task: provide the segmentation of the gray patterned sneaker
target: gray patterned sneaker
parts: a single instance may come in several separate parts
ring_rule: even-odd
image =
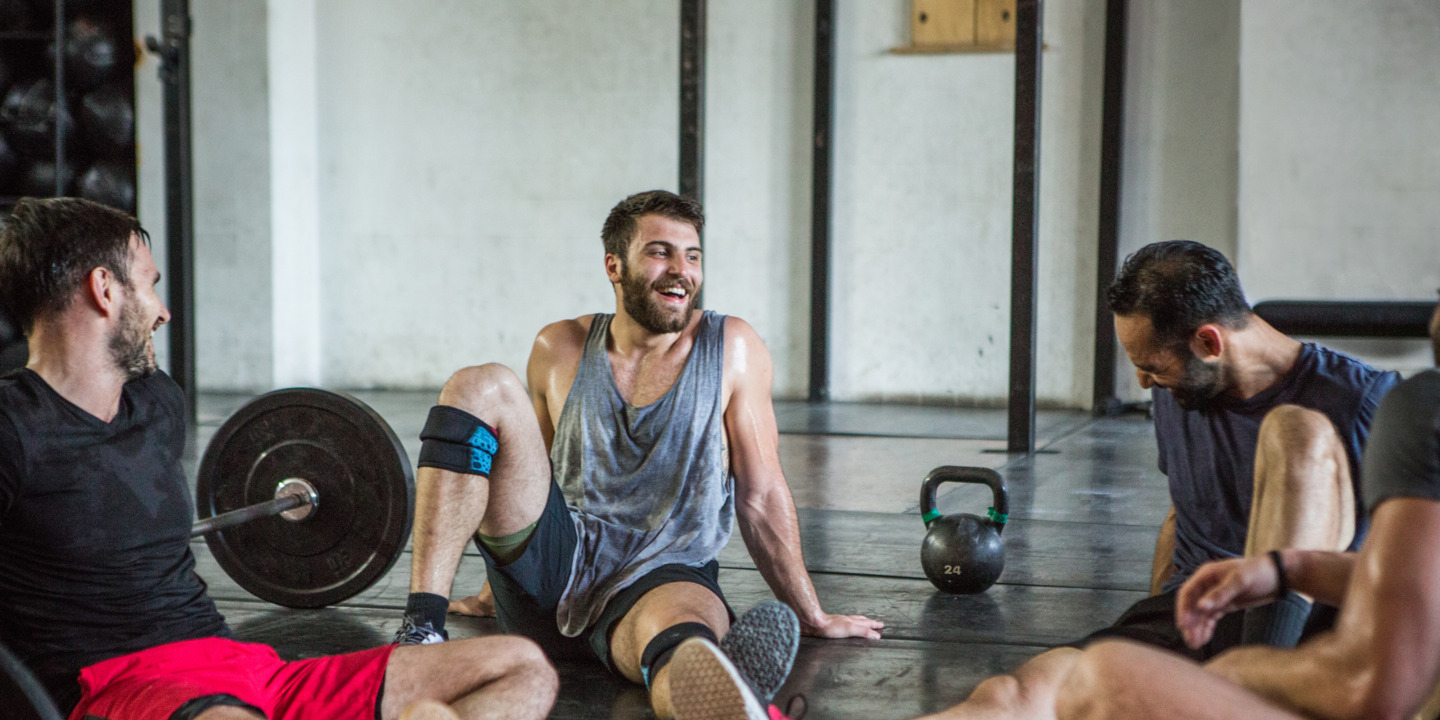
[[[742,674],[719,647],[705,639],[692,637],[679,644],[669,666],[669,689],[675,720],[773,720],[771,709],[759,700]]]
[[[448,640],[448,635],[442,630],[437,631],[427,622],[416,624],[409,615],[403,615],[402,624],[392,640],[392,644],[407,645],[427,645],[440,643]]]
[[[776,601],[767,601],[757,605],[742,615],[720,642],[721,649],[752,687],[762,703],[770,703],[788,676],[798,650],[800,627],[797,616],[786,604]]]

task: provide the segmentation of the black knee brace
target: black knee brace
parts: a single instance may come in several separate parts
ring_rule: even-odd
[[[700,637],[718,644],[718,639],[712,630],[705,624],[696,622],[687,622],[672,626],[660,632],[650,641],[642,652],[641,665],[641,674],[647,690],[651,687],[652,679],[670,660],[677,646],[691,637]]]
[[[438,405],[432,407],[420,436],[422,443],[418,467],[433,467],[459,473],[480,475],[488,477],[498,450],[498,432],[483,421],[467,412],[450,406]]]

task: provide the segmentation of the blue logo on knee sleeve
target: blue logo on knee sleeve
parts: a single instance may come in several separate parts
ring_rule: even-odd
[[[469,439],[468,444],[473,447],[492,455],[498,451],[498,443],[495,437],[483,426],[477,426],[476,430]]]
[[[479,449],[472,448],[470,452],[470,462],[471,470],[478,473],[488,474],[491,470],[493,456]]]

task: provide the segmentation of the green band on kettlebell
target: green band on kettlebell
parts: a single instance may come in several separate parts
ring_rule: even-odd
[[[922,522],[927,525],[934,520],[941,517],[941,513],[936,509],[931,509],[922,515]]]
[[[990,520],[1003,525],[1008,522],[1008,514],[997,512],[994,507],[989,507],[987,513]]]

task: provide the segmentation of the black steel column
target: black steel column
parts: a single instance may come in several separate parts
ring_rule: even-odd
[[[147,38],[147,46],[161,57],[160,77],[164,87],[167,270],[168,304],[172,314],[169,333],[170,347],[170,373],[185,393],[189,420],[193,423],[196,416],[196,401],[194,267],[190,68],[189,38],[190,30],[189,0],[161,0],[162,39]]]
[[[832,175],[834,123],[833,117],[836,7],[834,0],[816,0],[816,17],[814,59],[814,105],[812,145],[812,227],[809,398],[810,402],[821,402],[829,399],[829,354],[831,250]]]
[[[1030,453],[1035,448],[1036,262],[1038,241],[1040,112],[1041,106],[1042,0],[1018,0],[1016,10],[1016,62],[1014,131],[1011,320],[1008,412],[1009,418],[1007,451]]]
[[[54,0],[54,20],[53,31],[55,47],[53,67],[54,87],[56,102],[56,113],[61,112],[68,89],[65,76],[65,54],[62,50],[66,45],[66,15],[65,0]],[[55,139],[54,149],[55,175],[55,197],[64,196],[68,179],[65,171],[67,155],[66,133],[56,131],[54,135]]]
[[[680,93],[680,154],[679,193],[703,202],[705,76],[706,0],[681,0]]]
[[[1128,0],[1108,0],[1106,12],[1106,41],[1105,45],[1097,266],[1096,321],[1094,355],[1093,411],[1097,416],[1117,413],[1121,405],[1116,395],[1116,342],[1113,314],[1109,311],[1106,295],[1117,271],[1120,224],[1127,39]]]

